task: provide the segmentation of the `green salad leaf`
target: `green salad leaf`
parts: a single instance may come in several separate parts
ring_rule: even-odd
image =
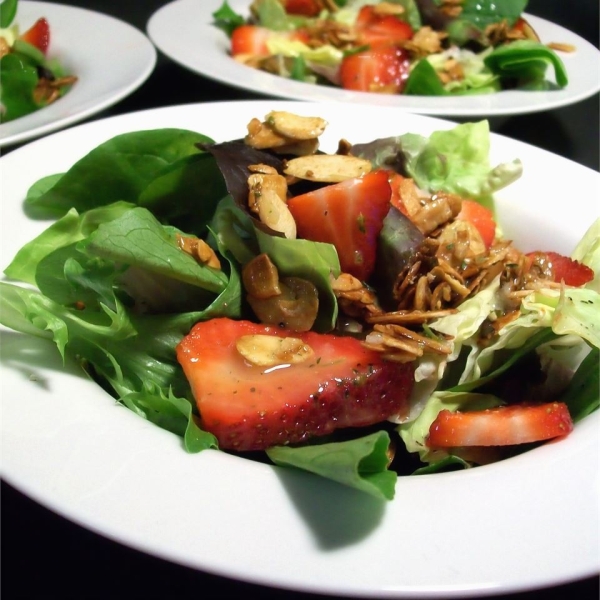
[[[40,195],[27,195],[27,207],[32,208],[49,216],[60,217],[73,207],[80,212],[119,201],[137,203],[140,196],[153,180],[163,176],[172,169],[172,165],[181,159],[199,152],[195,144],[211,142],[210,138],[194,132],[178,129],[160,129],[128,133],[117,136],[98,146],[72,166],[52,187]]]
[[[315,443],[300,447],[278,446],[270,448],[265,452],[276,465],[296,467],[322,476],[365,492],[382,499],[391,500],[394,496],[397,474],[387,468],[389,463],[388,450],[390,443],[389,434],[383,430],[361,438],[341,442]]]
[[[531,40],[517,40],[511,43],[496,48],[484,58],[485,65],[494,73],[500,77],[516,81],[515,87],[523,87],[527,86],[531,89],[551,89],[552,85],[545,78],[547,69],[549,65],[553,66],[557,87],[564,88],[568,83],[568,76],[563,62],[556,53],[545,45]]]

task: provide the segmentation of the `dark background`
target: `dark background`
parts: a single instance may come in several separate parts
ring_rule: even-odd
[[[3,482],[0,495],[1,518],[1,591],[3,599],[134,599],[207,597],[224,598],[254,597],[269,600],[318,600],[330,597],[274,589],[233,581],[166,562],[120,545],[82,528],[40,506]],[[569,107],[521,116],[490,118],[492,131],[541,147],[599,171],[599,95]],[[216,100],[259,99],[263,97],[213,82],[180,67],[159,53],[156,69],[144,85],[117,105],[96,115],[94,119],[155,107]],[[571,30],[598,47],[599,41],[599,5],[597,0],[530,0],[527,11]],[[70,0],[63,3],[109,14],[130,23],[143,31],[150,16],[166,2],[157,0]],[[493,598],[507,600],[599,599],[599,579],[595,577],[558,587]],[[600,63],[595,73],[590,73],[590,78],[598,78]],[[564,548],[566,557],[571,549]],[[598,197],[589,200],[598,203]]]

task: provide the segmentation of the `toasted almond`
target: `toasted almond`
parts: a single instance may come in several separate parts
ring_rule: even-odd
[[[307,117],[298,115],[285,111],[271,111],[266,117],[265,121],[270,125],[275,132],[285,137],[296,140],[307,140],[319,137],[324,131],[327,125],[327,121],[319,117]]]
[[[256,200],[259,218],[262,222],[275,231],[283,233],[286,238],[291,239],[295,239],[297,234],[297,230],[295,221],[287,205],[276,192],[273,188],[263,188],[261,195]]]
[[[331,183],[340,182],[345,180],[359,177],[371,171],[371,165],[370,161],[360,158],[348,155],[338,155],[316,154],[318,155],[305,156],[292,159],[286,162],[284,169],[285,174],[294,176],[303,179],[318,182]]]
[[[246,335],[239,338],[236,343],[236,349],[245,359],[255,365],[263,367],[270,367],[285,364],[296,364],[301,363],[311,358],[314,354],[313,349],[301,339],[292,337],[282,337],[260,334]]]

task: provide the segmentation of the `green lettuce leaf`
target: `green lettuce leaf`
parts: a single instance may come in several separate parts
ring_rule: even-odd
[[[26,207],[47,216],[60,217],[73,207],[80,212],[119,201],[126,201],[136,203],[140,195],[154,179],[163,175],[170,166],[185,157],[199,152],[195,144],[213,142],[202,134],[180,129],[159,129],[127,133],[117,136],[98,146],[77,162],[49,189],[41,195],[28,195]]]
[[[318,443],[299,447],[279,446],[271,448],[266,451],[269,458],[277,465],[294,467],[308,471],[370,494],[381,499],[391,500],[394,496],[397,474],[387,468],[389,463],[388,452],[390,441],[389,434],[383,430],[361,438],[340,442]]]
[[[503,78],[510,78],[514,80],[518,80],[517,87],[527,85],[532,89],[551,89],[552,85],[546,81],[546,72],[549,65],[553,67],[557,86],[563,89],[568,83],[568,76],[563,62],[556,53],[545,45],[531,40],[518,40],[498,47],[484,58],[485,65],[494,73]]]

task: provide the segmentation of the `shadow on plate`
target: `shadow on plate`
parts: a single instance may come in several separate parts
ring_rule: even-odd
[[[290,469],[278,468],[276,472],[292,502],[313,533],[320,549],[326,551],[331,551],[358,543],[369,535],[381,522],[387,503],[372,496],[318,476]]]
[[[34,383],[43,390],[50,390],[47,372],[52,371],[64,373],[87,379],[86,373],[73,361],[66,358],[64,362],[54,343],[49,340],[34,337],[15,332],[2,330],[0,334],[0,364],[4,368],[14,370],[21,373],[22,377]]]

